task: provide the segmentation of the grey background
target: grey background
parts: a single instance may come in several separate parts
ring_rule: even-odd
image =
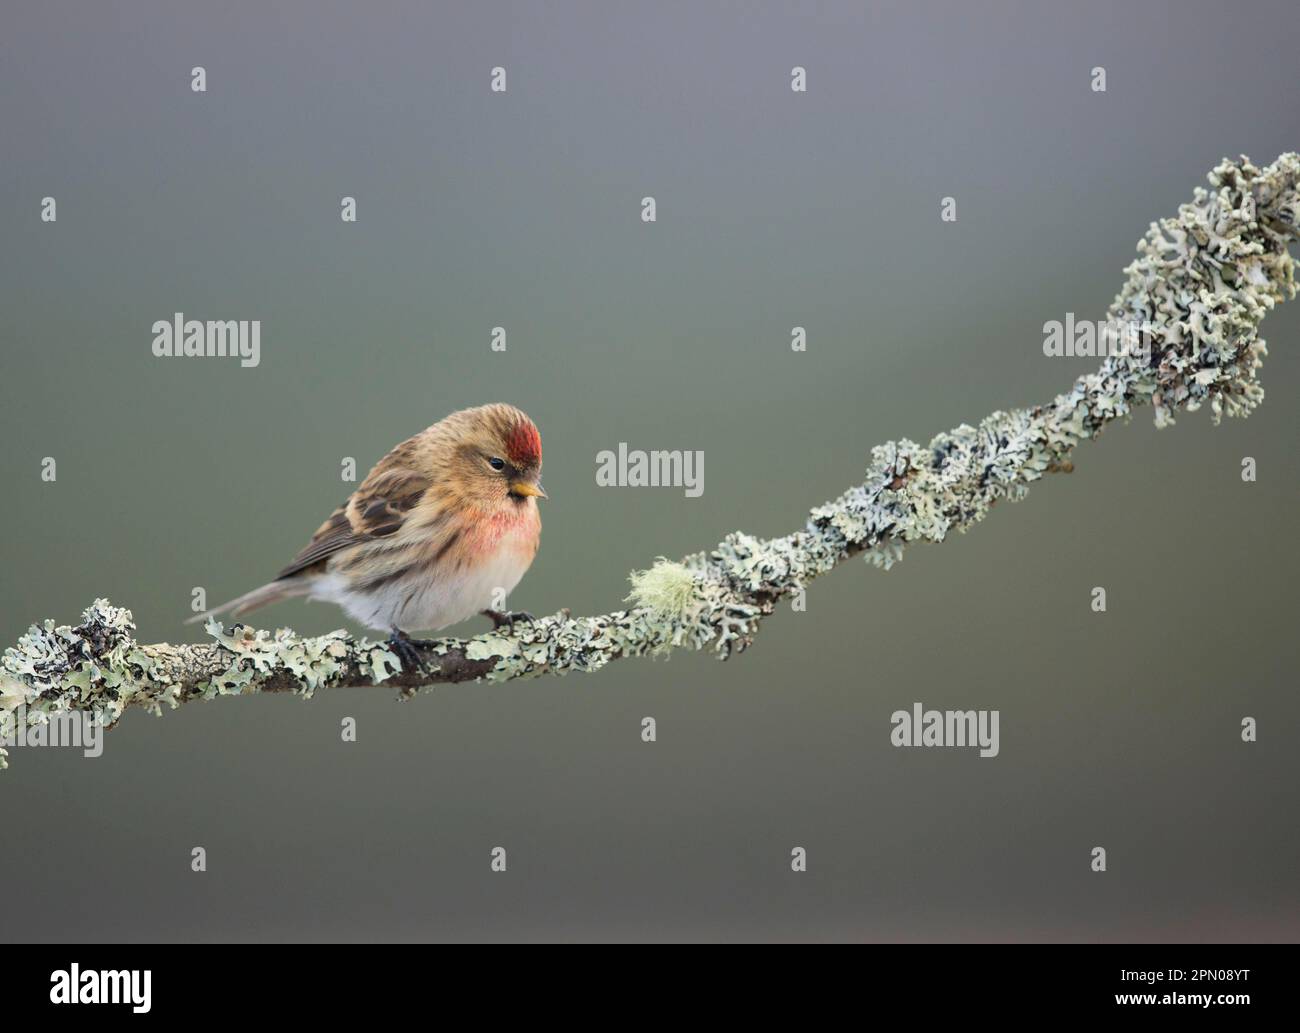
[[[368,466],[394,443],[458,407],[507,399],[533,414],[545,439],[545,528],[538,560],[510,601],[523,609],[597,614],[619,606],[628,570],[711,545],[732,529],[782,534],[861,476],[871,444],[935,433],[1006,407],[1048,401],[1094,363],[1041,356],[1044,320],[1102,316],[1149,221],[1174,212],[1221,156],[1247,153],[1261,165],[1300,144],[1295,3],[548,4],[32,3],[9,6],[0,35],[0,405],[5,643],[47,615],[69,623],[99,594],[134,609],[143,641],[181,641],[193,585],[218,602],[273,575],[345,493],[340,458]],[[621,663],[590,677],[445,688],[402,706],[384,689],[189,705],[158,720],[132,711],[91,761],[71,751],[14,750],[0,781],[3,934],[10,940],[476,939],[1295,940],[1300,929],[1294,535],[1298,304],[1269,316],[1264,408],[1214,430],[1203,412],[1157,434],[1146,411],[1078,451],[1076,467],[942,548],[917,547],[889,574],[851,563],[810,588],[807,612],[774,615],[750,652],[724,665],[702,654]],[[889,714],[912,704],[1001,710],[1001,756],[890,747]],[[150,325],[173,314],[263,321],[262,364],[152,358]],[[669,489],[597,489],[594,454],[619,443],[706,452],[704,497]],[[343,624],[333,607],[288,602],[258,617],[313,633]],[[1089,612],[1091,586],[1109,589],[1109,613]],[[341,196],[359,199],[359,223],[339,221]],[[1242,716],[1259,719],[1259,743],[1239,742]],[[509,93],[488,92],[495,64],[508,67]],[[788,89],[794,64],[810,71],[806,96]],[[659,223],[642,225],[638,201],[657,197]],[[789,872],[792,846],[809,849],[808,873]],[[809,328],[809,352],[790,353],[794,324]],[[1259,460],[1258,484],[1240,482],[1241,456]],[[509,849],[509,873],[488,871],[495,845]],[[207,67],[208,93],[189,91],[191,66]],[[359,742],[338,741],[342,716],[358,719]],[[939,222],[942,196],[957,197],[958,223]],[[1094,845],[1108,848],[1110,871],[1088,870]],[[1089,91],[1092,66],[1107,67],[1108,93]],[[659,742],[639,741],[642,716],[658,719]],[[506,355],[488,350],[496,324],[510,332]],[[39,221],[44,195],[58,198],[57,224]],[[192,846],[208,849],[207,873],[189,871]],[[58,482],[40,481],[41,457],[57,457]]]

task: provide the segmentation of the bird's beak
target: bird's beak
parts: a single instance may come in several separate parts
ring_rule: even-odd
[[[518,496],[525,497],[536,497],[544,499],[549,497],[542,487],[540,483],[535,483],[523,481],[519,481],[510,484],[510,492]]]

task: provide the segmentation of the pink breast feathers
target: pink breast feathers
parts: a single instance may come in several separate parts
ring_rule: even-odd
[[[473,522],[466,544],[469,554],[483,558],[505,548],[531,559],[537,548],[540,531],[540,518],[535,505],[521,506],[510,505],[508,509],[500,510]]]

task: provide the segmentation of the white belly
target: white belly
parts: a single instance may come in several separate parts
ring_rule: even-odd
[[[337,603],[353,619],[370,628],[387,632],[395,628],[406,632],[437,630],[470,618],[484,610],[501,608],[504,599],[519,582],[531,563],[532,556],[515,548],[500,548],[489,558],[461,571],[449,571],[445,578],[430,577],[427,572],[416,578],[396,580],[367,592],[357,592],[350,589],[347,580],[338,574],[325,574],[313,584],[311,598]]]

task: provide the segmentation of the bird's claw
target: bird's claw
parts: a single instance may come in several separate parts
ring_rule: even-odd
[[[499,630],[504,625],[508,626],[511,633],[513,633],[516,620],[533,623],[537,619],[530,613],[526,611],[498,611],[490,609],[482,611],[482,615],[486,616],[493,621],[493,631]]]
[[[404,632],[394,629],[390,634],[387,643],[392,651],[396,654],[402,665],[403,671],[425,671],[425,667],[417,646],[427,644],[423,641],[413,640]]]

